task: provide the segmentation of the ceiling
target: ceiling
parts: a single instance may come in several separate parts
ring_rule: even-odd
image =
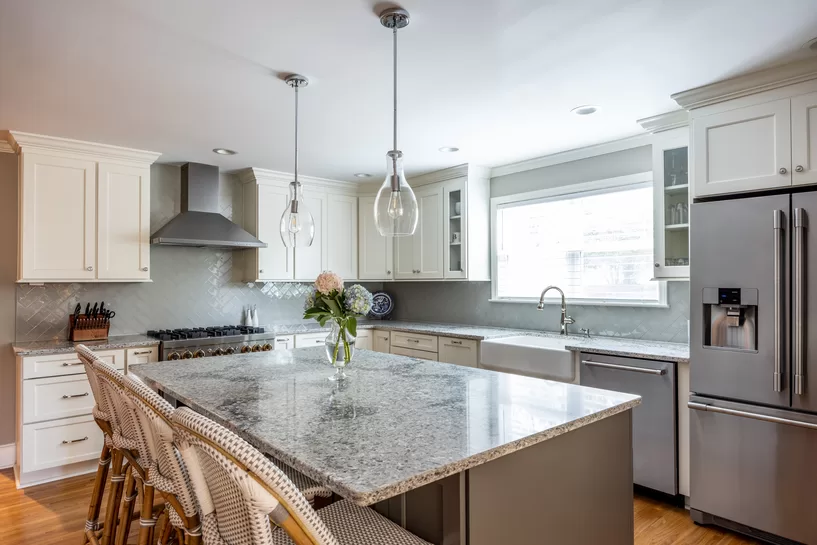
[[[293,91],[279,78],[293,71],[308,76],[312,84],[301,92],[301,173],[350,181],[358,171],[383,176],[386,152],[391,148],[391,36],[375,15],[384,6],[361,0],[71,0],[0,0],[0,128],[52,135],[163,152],[160,162],[204,161],[228,170],[252,166],[291,172],[293,160]],[[400,35],[400,143],[409,176],[469,161],[494,166],[641,133],[634,120],[678,108],[668,95],[767,65],[808,55],[800,46],[817,35],[817,11],[812,0],[428,0],[404,0],[412,22]],[[589,103],[602,107],[596,115],[581,117],[569,113],[570,108]],[[209,151],[217,146],[238,150],[237,156],[221,157]],[[441,146],[458,146],[462,151],[450,155],[437,151]]]

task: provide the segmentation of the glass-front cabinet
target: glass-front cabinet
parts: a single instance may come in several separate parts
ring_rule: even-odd
[[[445,278],[467,278],[465,266],[466,262],[467,240],[467,225],[466,220],[467,208],[465,202],[466,179],[462,178],[446,182],[444,192],[444,222],[445,236],[444,248]]]
[[[688,159],[689,143],[689,127],[685,127],[655,134],[652,148],[654,181],[655,220],[654,225],[654,256],[655,278],[669,280],[674,279],[685,280],[689,278],[689,248],[690,200]]]

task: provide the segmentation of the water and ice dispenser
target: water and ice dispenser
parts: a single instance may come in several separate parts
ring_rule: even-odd
[[[704,333],[703,342],[704,346],[723,349],[753,351],[757,351],[757,329],[758,289],[730,288],[703,288]]]

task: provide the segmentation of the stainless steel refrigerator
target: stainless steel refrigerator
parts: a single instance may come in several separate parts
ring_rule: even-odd
[[[691,206],[690,258],[691,320],[690,351],[690,413],[691,515],[696,522],[732,527],[778,543],[802,542],[817,545],[817,231],[817,191],[782,194],[697,203]]]

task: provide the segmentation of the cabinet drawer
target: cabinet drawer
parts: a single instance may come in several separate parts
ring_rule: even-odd
[[[83,375],[62,376],[28,380],[23,382],[23,423],[25,424],[61,418],[86,415],[90,414],[95,402],[87,377]]]
[[[355,347],[358,349],[373,350],[373,330],[358,330],[357,332],[358,334],[355,341]]]
[[[295,344],[295,340],[294,335],[285,335],[283,336],[276,336],[274,346],[274,350],[288,350],[294,348]]]
[[[295,348],[299,348],[315,346],[324,346],[328,331],[326,332],[295,335]]]
[[[67,419],[23,425],[23,438],[21,468],[22,472],[29,472],[98,458],[104,442],[103,434],[90,415]]]
[[[403,348],[392,346],[391,351],[392,354],[406,356],[426,360],[437,361],[437,353],[420,350],[411,349]]]
[[[425,351],[438,352],[438,337],[421,334],[413,334],[402,332],[393,332],[391,334],[391,347],[399,347]]]
[[[439,361],[459,365],[470,367],[478,367],[478,341],[444,337],[439,337],[438,341],[439,345]]]
[[[84,367],[75,353],[61,354],[22,357],[23,379],[27,379],[76,374],[84,374]],[[125,362],[125,350],[110,350],[95,352],[96,356],[120,370],[124,370]]]
[[[126,354],[127,366],[138,364],[158,362],[158,346],[146,346],[144,347],[138,347],[127,349]]]
[[[390,331],[376,330],[373,333],[373,339],[372,344],[373,350],[378,352],[385,353],[390,353]]]

